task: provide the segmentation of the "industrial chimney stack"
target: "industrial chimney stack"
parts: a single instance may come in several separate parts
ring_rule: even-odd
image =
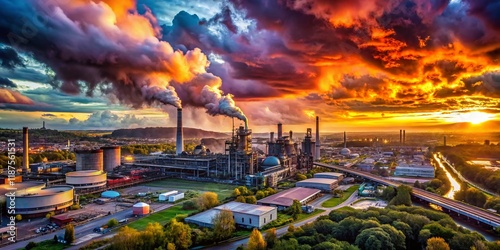
[[[270,141],[271,143],[274,142],[274,132],[270,132]]]
[[[403,145],[407,144],[406,143],[406,137],[405,130],[403,130]]]
[[[344,144],[344,148],[347,148],[347,141],[346,137],[346,133],[344,130],[344,138],[343,136]]]
[[[315,160],[319,160],[320,158],[320,143],[319,126],[319,116],[316,116],[316,137],[315,148],[316,146],[315,153]]]
[[[278,131],[277,140],[281,140],[283,135],[282,132],[283,132],[282,129],[282,124],[280,123],[278,123],[277,127]]]
[[[178,108],[180,109],[177,109],[177,126],[176,145],[176,154],[179,155],[181,154],[184,148],[183,137],[182,115],[182,109]]]
[[[28,173],[29,171],[29,146],[28,131],[28,127],[23,127],[23,154],[22,169],[23,173]]]
[[[400,140],[400,145],[402,145],[403,135],[403,130],[400,130],[400,137],[399,142]]]

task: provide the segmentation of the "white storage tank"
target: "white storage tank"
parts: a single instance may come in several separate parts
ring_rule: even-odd
[[[159,197],[159,201],[165,201],[169,200],[169,196],[173,195],[178,194],[178,191],[174,190],[175,191],[171,191],[164,193],[160,194]]]
[[[114,168],[121,165],[121,150],[120,146],[106,146],[101,148],[103,151],[103,160],[104,170],[107,172],[112,172]]]
[[[184,198],[184,193],[180,193],[178,194],[177,194],[169,196],[168,200],[170,201],[168,202],[174,202]]]
[[[77,150],[75,151],[76,155],[76,171],[89,170],[98,170],[102,171],[103,169],[103,150],[99,149],[95,149],[97,150]]]

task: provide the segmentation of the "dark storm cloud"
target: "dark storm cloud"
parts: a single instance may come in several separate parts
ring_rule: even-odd
[[[58,117],[56,115],[48,113],[44,113],[46,114],[42,114],[42,117]]]
[[[15,50],[9,47],[0,47],[0,66],[7,69],[13,69],[17,67],[23,67],[25,66],[24,61]]]
[[[9,79],[7,78],[0,77],[0,88],[2,87],[13,88],[17,88],[17,85]]]

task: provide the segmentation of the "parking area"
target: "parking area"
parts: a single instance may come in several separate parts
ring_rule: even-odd
[[[356,202],[355,202],[350,206],[356,209],[365,209],[371,207],[383,208],[387,206],[387,204],[385,201],[376,199],[361,199]]]

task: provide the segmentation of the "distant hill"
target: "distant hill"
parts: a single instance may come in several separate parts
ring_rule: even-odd
[[[118,138],[167,138],[174,139],[176,135],[176,127],[149,127],[145,128],[125,129],[114,130],[111,134],[111,137]],[[183,130],[183,134],[185,139],[192,138],[225,138],[229,136],[228,134],[217,132],[185,127]]]

